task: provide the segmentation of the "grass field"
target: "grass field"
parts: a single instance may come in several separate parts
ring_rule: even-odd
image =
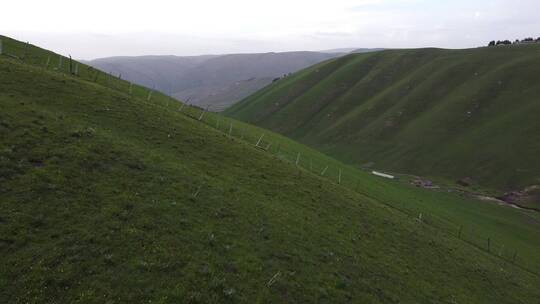
[[[369,163],[380,169],[444,179],[451,183],[469,176],[477,186],[499,193],[540,184],[540,124],[538,120],[540,113],[540,84],[536,79],[540,72],[540,45],[524,45],[520,46],[454,50],[429,49],[391,50],[373,53],[350,55],[314,66],[273,84],[228,109],[227,115],[281,133],[352,165],[359,166]]]
[[[210,113],[201,116],[201,109],[181,106],[162,94],[154,93],[148,102],[148,89],[135,87],[129,95],[129,84],[113,77],[95,81],[92,71],[80,65],[78,77],[40,64],[50,53],[3,38],[5,50],[14,56],[26,48],[25,60],[0,55],[0,256],[0,303],[82,302],[87,303],[143,302],[256,303],[356,302],[365,303],[536,303],[540,296],[538,276],[498,255],[464,241],[435,224],[435,218],[463,218],[466,213],[478,228],[493,235],[493,243],[508,241],[506,247],[519,250],[521,259],[533,262],[538,243],[538,222],[525,223],[529,213],[493,205],[468,201],[451,194],[428,192],[381,180],[276,134]],[[410,216],[418,211],[427,215],[423,223]],[[474,208],[456,208],[448,205],[474,203]],[[258,145],[270,148],[266,151],[252,145],[265,134]],[[342,171],[341,185],[336,184],[339,167]]]
[[[204,114],[203,121],[227,134],[231,131],[232,136],[254,144],[264,135],[259,145],[264,148],[269,147],[268,152],[288,162],[292,165],[296,165],[296,160],[299,159],[298,166],[317,175],[323,176],[332,182],[338,184],[341,170],[341,181],[340,185],[375,199],[412,217],[423,216],[424,222],[456,236],[460,235],[462,239],[483,249],[487,249],[487,239],[490,238],[491,251],[511,261],[517,251],[519,261],[524,267],[538,273],[540,269],[540,233],[540,214],[534,211],[522,210],[483,201],[456,193],[449,193],[444,190],[428,190],[410,186],[405,179],[392,181],[376,177],[367,172],[342,163],[313,149],[278,134],[230,118]],[[200,117],[201,109],[191,108],[185,113],[195,118]]]

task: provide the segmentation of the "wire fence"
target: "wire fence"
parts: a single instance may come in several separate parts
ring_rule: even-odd
[[[534,262],[529,261],[516,250],[491,236],[483,235],[473,229],[433,214],[429,214],[417,207],[395,201],[389,201],[362,191],[360,186],[365,180],[365,172],[353,167],[348,166],[315,150],[306,147],[280,135],[258,127],[223,116],[209,110],[223,110],[184,104],[160,92],[122,80],[120,75],[112,75],[75,61],[68,57],[63,56],[36,47],[0,37],[0,55],[16,59],[40,68],[85,80],[120,92],[141,100],[147,104],[167,112],[184,115],[208,126],[226,135],[254,146],[300,169],[321,177],[330,182],[335,183],[378,201],[393,209],[405,214],[408,218],[421,224],[431,226],[463,241],[489,254],[497,257],[535,275],[540,275],[540,265]],[[201,189],[201,185],[193,191],[193,197],[197,197]]]
[[[278,136],[262,129],[255,133],[251,126],[243,130],[242,123],[219,115],[214,113],[214,115],[204,115],[200,121],[227,135],[246,142],[275,156],[292,165],[324,178],[329,181],[370,197],[406,215],[419,223],[431,226],[459,239],[483,251],[537,275],[540,273],[538,266],[528,261],[513,248],[490,236],[480,234],[472,228],[466,227],[439,216],[427,213],[423,210],[408,205],[395,202],[389,202],[361,191],[360,186],[364,180],[358,169],[350,167],[329,159],[316,153],[310,153],[305,150],[293,147]],[[189,111],[184,111],[185,115],[197,120],[201,117],[198,112],[203,114],[204,110],[194,107]]]

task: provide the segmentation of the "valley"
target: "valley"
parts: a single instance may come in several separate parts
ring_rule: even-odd
[[[410,185],[404,177],[392,181],[377,177],[348,159],[302,138],[294,141],[296,134],[312,134],[295,126],[303,112],[292,117],[276,111],[267,117],[259,113],[273,112],[262,106],[284,102],[292,95],[311,88],[305,84],[297,88],[296,80],[320,76],[326,65],[371,56],[384,56],[377,53],[344,56],[281,79],[221,114],[181,102],[156,90],[132,83],[47,50],[0,35],[4,48],[0,60],[0,209],[0,301],[5,303],[102,302],[215,303],[351,303],[534,303],[539,297],[540,216],[536,213],[485,202],[453,192],[431,191]],[[252,125],[243,115],[252,110]],[[274,90],[291,86],[285,95]],[[263,102],[248,102],[263,95]]]

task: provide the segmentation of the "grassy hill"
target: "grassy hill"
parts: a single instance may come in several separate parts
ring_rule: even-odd
[[[0,56],[0,292],[1,303],[137,303],[146,302],[169,303],[277,303],[345,303],[536,303],[540,296],[538,276],[490,252],[471,245],[454,235],[410,217],[393,206],[393,195],[412,193],[398,185],[387,184],[358,173],[361,191],[354,191],[344,183],[338,184],[286,161],[282,156],[257,148],[248,141],[261,130],[208,113],[205,120],[198,121],[200,110],[193,108],[179,109],[179,104],[168,98],[80,65],[76,76],[69,74],[57,55],[1,36],[7,54]],[[518,214],[500,208],[486,216],[506,225],[534,228],[534,221],[527,226],[519,226]],[[302,147],[301,152],[315,158],[317,152],[267,132],[266,140],[282,140],[282,147]],[[333,162],[320,154],[321,161]],[[533,239],[539,233],[525,234]]]
[[[228,109],[227,115],[273,130],[316,148],[347,163],[359,166],[371,163],[376,168],[443,179],[452,182],[468,177],[478,186],[503,191],[540,184],[540,102],[540,83],[536,80],[540,72],[540,45],[523,45],[519,46],[453,50],[432,49],[390,50],[374,53],[350,55],[311,67],[269,86]]]

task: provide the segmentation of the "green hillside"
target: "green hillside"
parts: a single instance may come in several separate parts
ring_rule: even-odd
[[[540,45],[522,45],[518,46],[454,50],[431,49],[391,50],[373,53],[351,55],[317,65],[267,87],[227,110],[228,115],[281,133],[355,166],[371,164],[376,168],[443,179],[453,182],[468,177],[478,186],[502,191],[520,189],[526,186],[540,184],[540,81]]]
[[[485,250],[422,220],[413,219],[393,204],[428,197],[443,203],[458,200],[449,194],[423,194],[355,172],[353,177],[346,167],[340,184],[302,167],[306,162],[293,166],[281,154],[256,148],[250,140],[261,130],[207,113],[203,118],[199,109],[181,107],[173,100],[80,65],[77,75],[70,74],[64,57],[61,65],[58,55],[0,36],[4,46],[0,61],[0,257],[0,303],[348,303],[538,303],[540,278],[529,270],[504,258],[502,249]],[[508,232],[504,238],[523,249],[523,255],[533,258],[538,247],[537,218],[490,204],[479,225],[503,233],[492,223],[499,222]],[[335,167],[343,165],[307,148],[267,132],[265,146],[271,140],[282,140],[281,149],[292,147]],[[357,179],[358,192],[347,186],[353,178]]]

